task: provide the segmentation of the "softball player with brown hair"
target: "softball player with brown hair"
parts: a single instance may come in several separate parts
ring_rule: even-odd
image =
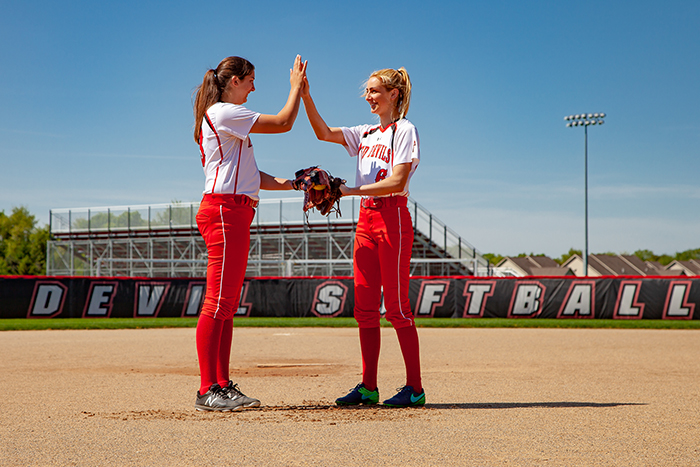
[[[386,318],[393,325],[399,341],[406,369],[406,382],[396,395],[384,401],[384,405],[395,407],[421,406],[425,404],[425,394],[422,387],[418,336],[409,301],[409,269],[414,236],[412,220],[407,205],[409,182],[420,160],[419,138],[415,126],[405,118],[410,103],[411,84],[407,70],[381,69],[371,74],[366,84],[364,95],[372,113],[379,117],[379,124],[350,127],[328,127],[316,108],[309,91],[308,79],[301,93],[308,118],[318,139],[343,145],[351,157],[357,157],[356,188],[340,187],[344,195],[362,195],[361,206],[353,250],[355,303],[354,315],[358,323],[363,370],[362,382],[346,395],[335,400],[338,405],[374,404],[378,402],[377,375],[381,336],[380,327],[380,310],[383,290]]]
[[[230,411],[261,405],[259,400],[245,396],[229,378],[229,367],[233,328],[233,317],[239,305],[240,294],[247,266],[250,238],[250,227],[259,198],[259,190],[288,190],[293,188],[289,180],[275,177],[257,169],[250,133],[283,133],[291,129],[298,113],[306,66],[297,55],[290,73],[290,92],[286,103],[277,115],[264,115],[244,108],[249,94],[255,90],[255,67],[247,60],[240,57],[226,57],[216,68],[207,71],[201,85],[197,88],[194,106],[195,125],[194,139],[199,144],[205,177],[205,190],[196,218],[198,227],[206,243],[208,254],[206,294],[196,329],[196,342],[201,381],[195,404],[196,410],[215,411]]]

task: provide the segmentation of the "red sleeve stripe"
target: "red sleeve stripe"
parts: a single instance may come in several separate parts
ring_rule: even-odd
[[[212,193],[215,193],[215,189],[218,177],[219,168],[223,162],[224,157],[222,149],[221,141],[217,131],[215,129],[207,113],[205,111],[205,117],[210,127],[216,136],[218,144],[220,155],[220,160],[218,166],[217,164],[216,173],[214,179],[214,183],[212,187]]]

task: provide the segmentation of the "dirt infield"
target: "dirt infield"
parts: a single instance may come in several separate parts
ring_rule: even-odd
[[[246,393],[262,400],[264,408],[225,414],[196,412],[193,407],[198,381],[194,329],[111,330],[92,331],[24,331],[0,333],[0,466],[183,466],[216,465],[283,466],[388,465],[401,466],[700,466],[700,335],[699,331],[524,329],[420,329],[427,405],[422,409],[336,408],[331,402],[360,381],[359,350],[356,328],[235,328],[232,375]],[[403,382],[403,369],[394,330],[384,328],[379,380],[381,398],[390,397]]]

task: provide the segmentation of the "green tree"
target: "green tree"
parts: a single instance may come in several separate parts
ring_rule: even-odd
[[[645,250],[638,250],[633,253],[636,256],[643,261],[658,261],[659,257],[659,256],[654,254],[651,250],[643,249]]]
[[[196,209],[191,210],[190,205],[174,199],[170,204],[170,208],[157,213],[154,219],[154,224],[164,226],[168,226],[179,227],[183,226],[196,225],[196,221],[194,219],[194,214],[196,214]]]
[[[547,256],[543,253],[535,254],[532,252],[528,254],[524,252],[519,254],[515,257],[521,258],[528,257],[540,257]]]
[[[575,255],[578,255],[579,257],[583,257],[583,255],[582,250],[577,250],[573,248],[570,248],[570,250],[559,258],[557,259],[553,259],[560,265],[564,263],[571,257]]]
[[[132,227],[130,228],[145,226],[148,224],[147,220],[143,219],[139,211],[135,211],[131,212],[125,211],[118,215],[113,214],[115,213],[100,212],[90,215],[90,221],[86,218],[80,218],[73,221],[72,228],[76,230],[87,230],[89,226],[90,230],[104,229],[114,229]]]
[[[635,255],[644,261],[655,261],[665,266],[676,260],[683,261],[694,259],[700,259],[700,249],[691,249],[682,252],[678,252],[673,256],[666,254],[656,255],[650,250],[638,250],[633,253]]]
[[[700,259],[700,249],[693,249],[689,250],[684,250],[686,251],[676,253],[675,258],[673,259],[681,261],[686,261],[696,259]]]
[[[36,218],[24,207],[14,207],[10,216],[6,215],[4,211],[0,211],[0,275],[41,275],[46,273],[46,245],[50,237],[49,227],[38,228]]]
[[[495,266],[496,265],[501,261],[503,260],[504,256],[492,253],[485,253],[487,254],[483,254],[483,258],[485,259],[491,264]]]

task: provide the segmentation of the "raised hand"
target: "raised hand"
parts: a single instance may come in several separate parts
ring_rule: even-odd
[[[297,55],[294,62],[293,67],[290,71],[290,84],[292,88],[302,88],[304,84],[306,73],[307,62],[301,60],[301,56]]]

